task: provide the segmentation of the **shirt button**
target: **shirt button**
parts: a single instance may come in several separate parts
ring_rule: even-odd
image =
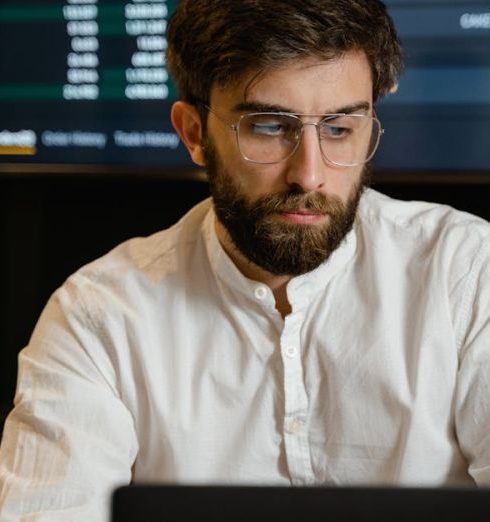
[[[292,434],[298,433],[298,432],[302,430],[305,424],[303,420],[299,418],[295,418],[291,420],[286,424],[286,432]]]
[[[286,346],[284,350],[285,355],[289,358],[293,358],[297,355],[298,351],[294,346]]]
[[[264,300],[267,295],[267,290],[264,286],[260,286],[256,288],[254,292],[255,297],[259,300]]]

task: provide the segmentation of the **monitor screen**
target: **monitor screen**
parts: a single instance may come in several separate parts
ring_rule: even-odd
[[[28,164],[47,167],[69,165],[81,169],[92,166],[159,169],[188,168],[192,165],[169,120],[169,109],[177,93],[165,67],[166,26],[177,0],[3,0],[0,7],[0,161],[3,170]],[[386,131],[374,163],[379,171],[490,171],[490,9],[487,2],[428,0],[391,0],[386,3],[398,29],[404,48],[406,63],[398,91],[378,102],[377,113]]]
[[[377,112],[386,130],[376,161],[379,168],[410,171],[424,170],[441,171],[485,171],[490,173],[490,5],[488,1],[428,0],[388,0],[387,4],[400,36],[404,50],[405,65],[396,94],[387,96],[378,106]]]
[[[168,18],[175,6],[173,1],[48,0],[4,0],[0,7],[0,147],[4,161],[19,163],[165,167],[172,168],[189,165],[189,161],[169,121],[169,108],[177,94],[165,68],[166,28]]]

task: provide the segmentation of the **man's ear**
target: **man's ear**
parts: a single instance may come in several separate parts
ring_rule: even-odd
[[[202,142],[202,126],[201,119],[196,107],[188,103],[182,101],[178,101],[173,104],[171,111],[171,120],[174,127],[179,136],[189,152],[193,162],[200,166],[205,167],[205,161]]]

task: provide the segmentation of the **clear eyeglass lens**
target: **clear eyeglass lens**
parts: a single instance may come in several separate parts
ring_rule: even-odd
[[[245,114],[238,124],[238,141],[242,156],[251,161],[261,163],[274,163],[282,161],[289,157],[295,150],[302,135],[303,124],[300,118],[292,115],[267,113]],[[371,159],[377,147],[381,131],[380,123],[376,119],[369,116],[352,114],[325,118],[316,124],[322,153],[332,163],[343,166],[351,166],[363,164]]]
[[[257,114],[248,114],[242,117],[239,123],[238,130],[238,138],[241,151],[245,158],[254,161],[262,163],[273,163],[281,161],[287,158],[295,148],[298,141],[301,135],[302,124],[300,119],[293,116],[287,115],[264,113]]]

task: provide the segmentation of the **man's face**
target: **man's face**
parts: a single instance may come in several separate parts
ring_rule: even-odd
[[[206,166],[218,221],[218,235],[226,250],[236,250],[249,261],[272,274],[281,275],[299,275],[315,268],[329,257],[352,227],[359,199],[364,185],[366,167],[338,167],[328,162],[320,151],[316,129],[308,124],[305,128],[301,142],[295,153],[285,161],[273,164],[255,164],[243,159],[237,147],[236,134],[211,113],[204,142]],[[297,61],[262,75],[248,86],[249,78],[232,88],[213,89],[211,95],[211,109],[228,121],[235,123],[244,112],[278,111],[299,114],[319,115],[342,112],[348,107],[357,106],[372,109],[372,83],[369,65],[363,53],[352,52],[329,62],[312,59]],[[304,122],[318,122],[319,116],[302,118]]]

